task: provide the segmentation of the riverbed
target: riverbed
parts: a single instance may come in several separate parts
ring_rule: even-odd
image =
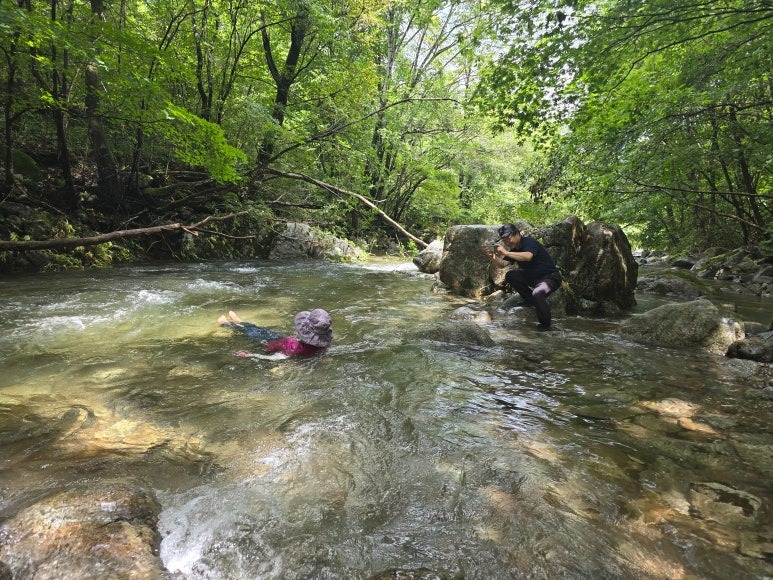
[[[117,267],[108,270],[4,276],[0,281],[0,518],[5,518],[43,494],[78,482],[125,477],[142,478],[161,501],[161,556],[166,567],[186,578],[367,578],[395,571],[423,571],[427,578],[763,578],[773,576],[770,499],[773,470],[773,406],[750,381],[751,366],[700,351],[644,347],[617,337],[618,319],[571,317],[555,313],[555,331],[539,333],[525,314],[497,312],[487,330],[495,344],[488,347],[425,339],[421,331],[447,321],[466,300],[432,292],[432,278],[397,260],[372,260],[363,264],[234,262]],[[215,324],[218,316],[232,309],[244,319],[290,334],[295,312],[322,307],[333,316],[334,343],[323,356],[301,360],[242,359],[234,354],[253,345]],[[764,319],[770,303],[739,295],[746,317]],[[657,303],[644,296],[640,310]]]

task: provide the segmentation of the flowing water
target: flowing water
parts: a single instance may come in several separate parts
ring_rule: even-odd
[[[773,577],[771,517],[772,402],[754,395],[744,366],[704,352],[642,347],[616,337],[617,321],[556,316],[556,331],[542,334],[518,313],[498,314],[488,328],[496,346],[482,347],[424,339],[417,331],[444,322],[465,301],[431,293],[432,280],[392,261],[374,261],[363,265],[244,263],[164,265],[57,274],[4,276],[0,281],[0,519],[50,490],[109,477],[140,477],[159,497],[162,562],[185,578],[368,578],[372,576],[442,578],[760,578]],[[294,313],[316,307],[328,309],[334,321],[335,342],[321,358],[278,361],[235,357],[250,344],[216,325],[217,316],[232,309],[245,319],[290,333]]]

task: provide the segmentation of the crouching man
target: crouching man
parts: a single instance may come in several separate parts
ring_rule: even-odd
[[[497,266],[502,268],[514,263],[518,264],[519,268],[508,271],[505,277],[507,282],[523,299],[526,304],[535,307],[540,329],[549,329],[551,325],[551,308],[546,298],[561,286],[562,277],[553,259],[544,247],[535,239],[529,236],[524,236],[515,224],[505,224],[499,228],[493,251],[486,246],[483,251]]]

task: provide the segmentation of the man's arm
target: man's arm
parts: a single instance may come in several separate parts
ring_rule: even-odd
[[[497,246],[497,253],[503,258],[508,257],[518,262],[528,262],[532,260],[534,256],[533,252],[527,251],[508,251],[502,246]]]
[[[483,245],[483,252],[498,268],[504,268],[512,264],[499,256],[494,252],[489,249],[488,245]],[[497,252],[503,248],[499,244],[495,244],[495,249]]]

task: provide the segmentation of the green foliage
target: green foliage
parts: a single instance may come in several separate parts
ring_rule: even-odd
[[[485,68],[479,103],[493,105],[501,126],[558,128],[551,157],[559,171],[545,191],[545,198],[566,203],[594,219],[614,220],[640,233],[641,241],[655,247],[690,248],[711,245],[720,233],[726,242],[746,244],[760,240],[773,216],[770,201],[772,160],[768,152],[773,142],[770,65],[773,52],[773,11],[759,11],[747,3],[709,1],[702,4],[656,0],[644,4],[610,1],[600,3],[544,1],[527,6],[498,1],[506,17],[507,33],[516,36],[509,51]],[[526,9],[535,18],[523,18]]]
[[[44,270],[48,271],[95,268],[110,267],[115,260],[126,259],[126,250],[112,245],[111,241],[103,244],[88,246],[78,246],[65,252],[58,252],[54,250],[45,251],[48,257]],[[62,220],[53,227],[51,238],[56,239],[78,237],[74,227],[68,220]]]
[[[773,51],[773,13],[738,0],[624,2],[617,0],[447,1],[412,2],[287,0],[254,3],[207,0],[184,6],[173,0],[107,5],[103,19],[93,17],[91,3],[75,0],[52,12],[50,4],[0,4],[0,42],[4,57],[0,85],[13,148],[57,163],[71,155],[75,184],[68,199],[77,201],[111,227],[125,220],[137,225],[215,212],[235,212],[262,202],[271,203],[271,218],[313,222],[343,238],[370,239],[387,231],[382,219],[354,198],[330,189],[266,177],[258,163],[311,177],[371,198],[384,212],[416,234],[437,236],[454,223],[497,223],[521,219],[540,225],[573,213],[585,220],[602,219],[622,224],[635,242],[652,247],[702,247],[717,238],[743,245],[770,237],[773,128],[770,68]],[[95,194],[97,144],[102,158],[113,162],[127,189],[108,200]],[[216,238],[198,244],[191,256],[226,255],[234,246]],[[239,191],[214,186],[169,187],[170,176],[180,173],[188,180],[239,184]],[[86,70],[98,76],[92,107],[86,107]],[[94,143],[96,125],[104,129],[104,143]],[[143,189],[137,175],[147,175],[153,189]],[[298,49],[297,62],[289,60],[291,46]],[[63,181],[57,174],[40,185]],[[242,229],[239,220],[223,228]]]
[[[459,203],[459,192],[458,177],[456,173],[449,170],[444,171],[435,171],[429,174],[426,180],[422,182],[413,198],[410,208],[405,217],[415,229],[422,232],[427,231],[437,236],[442,234],[448,227],[461,221],[462,213]]]
[[[513,131],[504,131],[495,136],[478,138],[471,146],[463,176],[462,203],[466,210],[465,223],[478,223],[493,224],[524,220],[534,224],[543,224],[559,219],[571,212],[566,205],[543,197],[544,191],[550,184],[552,177],[550,173],[555,167],[544,148],[534,146],[532,141],[521,138]]]
[[[178,106],[168,102],[166,110],[170,123],[162,123],[156,126],[166,139],[174,148],[174,156],[181,161],[192,166],[206,169],[214,180],[221,182],[236,182],[241,178],[236,164],[246,161],[246,155],[238,149],[228,144],[223,133],[222,128],[201,118]]]
[[[98,245],[85,247],[80,246],[67,253],[49,252],[49,260],[44,270],[48,271],[65,270],[80,270],[90,268],[102,268],[112,266],[114,259],[111,242]]]

